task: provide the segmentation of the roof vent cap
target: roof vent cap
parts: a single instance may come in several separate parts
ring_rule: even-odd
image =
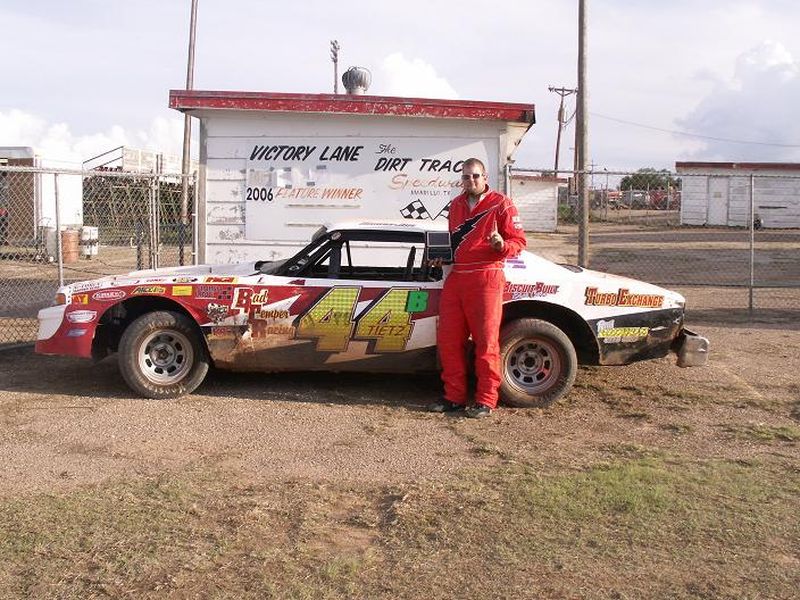
[[[371,74],[369,70],[363,67],[351,66],[342,76],[342,81],[345,87],[347,94],[354,95],[360,95],[365,94],[371,83]]]

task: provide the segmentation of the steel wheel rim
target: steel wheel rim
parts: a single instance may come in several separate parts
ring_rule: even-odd
[[[545,392],[555,384],[562,370],[562,358],[557,346],[545,339],[526,339],[515,344],[509,351],[504,365],[505,377],[514,387],[528,394],[535,395]]]
[[[188,372],[193,361],[193,350],[189,339],[183,334],[174,330],[162,330],[152,333],[145,338],[139,346],[138,359],[139,369],[146,379],[155,384],[162,385],[174,384],[182,379]]]

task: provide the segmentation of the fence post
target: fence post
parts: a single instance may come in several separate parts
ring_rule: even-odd
[[[192,176],[193,191],[192,196],[192,202],[193,202],[191,214],[192,234],[192,249],[193,259],[192,264],[197,265],[199,261],[199,244],[198,240],[199,236],[198,209],[198,174],[196,170]]]
[[[755,196],[754,191],[755,176],[751,172],[750,179],[750,201],[749,222],[750,244],[750,264],[749,289],[748,312],[752,316],[754,309],[754,262],[755,258],[754,235],[755,228],[754,223],[755,214],[754,213],[754,200]]]
[[[64,278],[63,255],[60,221],[60,209],[59,196],[58,173],[54,173],[54,191],[56,230],[57,258],[58,262],[58,269],[59,287],[64,286]]]
[[[150,269],[154,269],[158,268],[157,251],[157,238],[156,234],[157,222],[155,192],[155,183],[152,173],[149,177],[149,238],[150,244],[149,253]]]

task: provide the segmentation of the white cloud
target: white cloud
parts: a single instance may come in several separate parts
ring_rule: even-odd
[[[374,84],[374,88],[370,89],[368,93],[395,96],[449,99],[455,99],[460,96],[453,87],[444,77],[440,76],[432,65],[419,58],[408,59],[399,51],[386,57],[380,65],[379,78]]]
[[[152,120],[147,130],[130,130],[118,125],[113,125],[105,131],[82,135],[75,135],[66,123],[50,123],[37,115],[16,109],[5,112],[0,111],[0,146],[28,146],[34,148],[39,155],[51,162],[62,162],[66,165],[77,166],[85,160],[120,146],[128,146],[177,156],[181,154],[183,130],[183,118],[179,116],[170,118],[158,117]]]
[[[692,157],[713,160],[764,161],[800,161],[800,146],[800,138],[800,124],[795,115],[795,108],[800,102],[800,65],[782,44],[770,41],[765,41],[738,56],[733,77],[730,81],[717,81],[712,89],[687,116],[678,121],[680,128],[690,132],[724,139],[757,142],[748,144],[704,139],[704,148],[693,153]]]

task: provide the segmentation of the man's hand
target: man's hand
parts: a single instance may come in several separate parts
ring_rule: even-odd
[[[496,222],[491,233],[487,238],[489,243],[495,251],[500,252],[504,249],[504,240],[497,230]]]
[[[441,267],[443,263],[443,261],[440,257],[435,259],[429,259],[428,262],[428,266],[431,267]]]

